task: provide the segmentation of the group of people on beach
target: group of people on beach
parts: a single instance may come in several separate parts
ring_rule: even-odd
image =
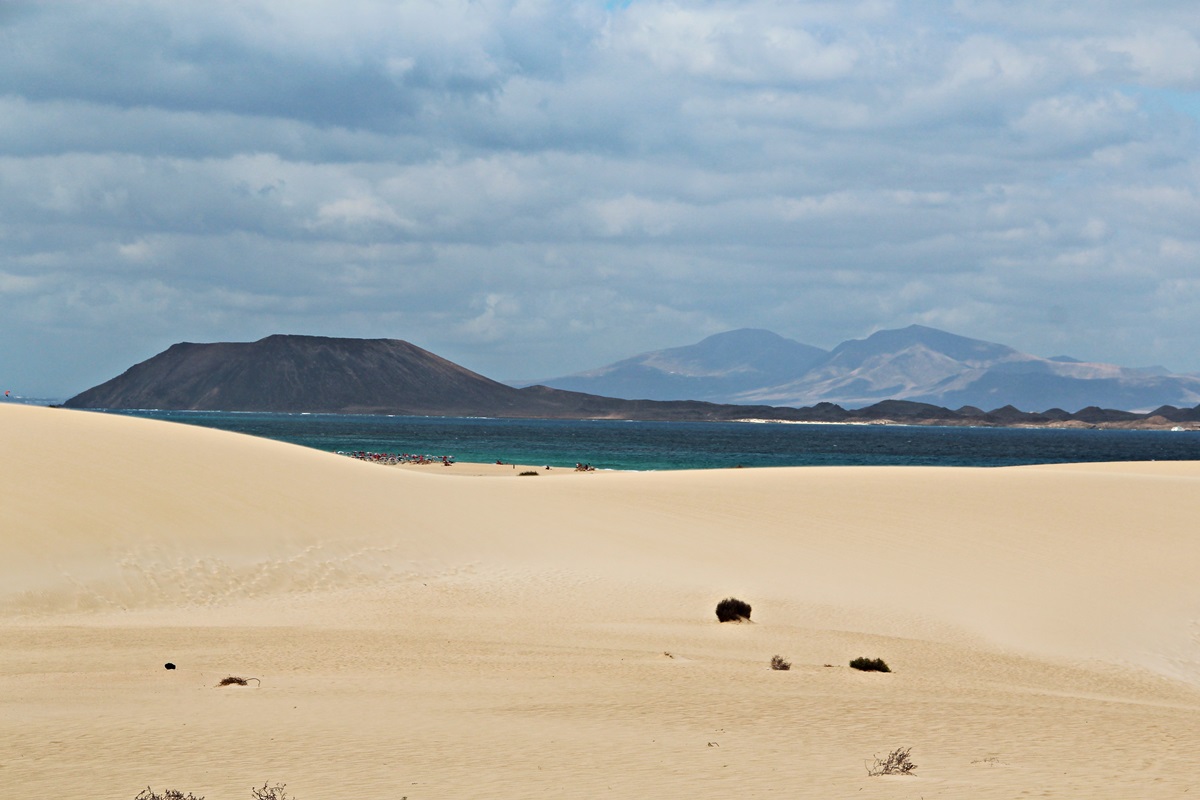
[[[361,460],[387,465],[410,464],[416,464],[423,465],[440,463],[444,466],[451,466],[455,461],[454,456],[446,455],[438,456],[404,453],[397,454],[389,453],[379,453],[367,451],[337,451],[338,454]]]
[[[360,460],[386,465],[414,464],[421,465],[427,465],[440,463],[444,466],[452,466],[455,462],[455,457],[451,455],[436,456],[425,454],[395,453],[377,452],[360,450],[354,451],[346,451],[338,450],[337,454]],[[588,472],[595,471],[595,467],[589,463],[577,462],[575,466],[575,472]],[[500,466],[508,463],[498,458],[495,463]],[[552,468],[548,465],[544,468],[548,470]]]

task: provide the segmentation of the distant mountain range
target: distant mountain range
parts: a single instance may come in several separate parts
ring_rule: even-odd
[[[631,399],[676,400],[685,398],[725,404],[758,404],[798,407],[831,402],[847,408],[860,408],[887,400],[905,400],[953,408],[1081,409],[1089,405],[1145,412],[1165,404],[1191,406],[1200,402],[1200,376],[1172,374],[1160,368],[1138,369],[1082,361],[1064,356],[1045,358],[1023,353],[1004,345],[969,338],[916,324],[902,329],[880,331],[864,339],[844,342],[829,352],[764,330],[744,329],[713,335],[696,344],[641,354],[597,369],[540,382],[554,388]]]
[[[896,422],[919,424],[1015,426],[1019,425],[1200,428],[1200,404],[1193,408],[1162,407],[1147,415],[1090,406],[1071,414],[1058,408],[1039,413],[1023,412],[1009,405],[988,411],[968,406],[954,410],[913,400],[889,399],[853,411],[827,401],[801,408],[678,400],[621,399],[541,386],[517,388],[484,377],[403,340],[276,335],[249,343],[181,343],[68,400],[64,406],[82,408],[301,412],[529,418],[695,421]],[[850,343],[824,355],[763,332],[736,332],[698,344],[687,356],[693,387],[718,386],[744,397],[762,376],[787,377],[778,364],[789,359],[814,359],[810,372],[836,377],[838,366],[872,360],[874,349],[865,343]],[[1006,348],[951,336],[941,340],[940,361],[917,348],[897,360],[902,364],[923,361],[989,362],[1002,358]],[[741,360],[737,344],[746,340],[772,345],[772,357],[762,347],[753,359]],[[662,382],[673,380],[666,365],[682,363],[665,356],[633,365],[656,364]],[[928,337],[928,328],[893,333]]]
[[[68,408],[205,410],[547,418],[602,418],[668,420],[729,420],[752,414],[773,418],[796,418],[796,410],[725,406],[692,401],[660,402],[607,398],[538,386],[517,389],[473,372],[410,343],[391,339],[355,339],[275,334],[255,342],[181,343],[64,402]]]

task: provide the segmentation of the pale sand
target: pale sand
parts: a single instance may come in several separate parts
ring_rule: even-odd
[[[130,798],[147,785],[246,800],[251,786],[281,780],[298,800],[551,797],[790,798],[1171,798],[1200,794],[1200,463],[1087,465],[986,470],[825,468],[662,473],[592,473],[569,480],[472,478],[457,466],[392,469],[281,444],[193,427],[55,409],[0,406],[4,474],[0,486],[0,798]],[[911,745],[915,777],[868,778],[863,761]],[[717,624],[712,608],[731,593],[752,603],[754,624]],[[885,658],[893,674],[858,673],[845,665],[857,655]],[[215,688],[230,674],[261,678],[261,686]],[[787,673],[767,668],[776,653],[793,662]]]
[[[595,469],[586,472],[569,467],[556,467],[545,465],[527,465],[505,462],[501,464],[472,462],[455,462],[447,466],[439,462],[423,464],[409,463],[394,465],[383,465],[391,468],[437,474],[476,477],[531,477],[522,473],[536,472],[539,477],[544,476],[560,477],[566,475],[591,475],[603,472]]]

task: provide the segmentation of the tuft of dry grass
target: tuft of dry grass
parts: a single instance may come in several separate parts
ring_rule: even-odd
[[[786,661],[781,655],[776,655],[771,658],[770,666],[772,670],[778,670],[783,671],[790,670],[791,666],[790,662]]]
[[[251,788],[251,793],[253,800],[297,800],[297,798],[288,796],[285,790],[286,784],[280,783],[272,785],[265,782],[261,788]],[[161,793],[155,791],[148,787],[136,796],[134,800],[204,800],[203,796],[197,797],[191,793],[185,794],[178,790],[166,790]],[[407,800],[406,796],[399,800]]]
[[[262,685],[260,679],[252,677],[248,678],[245,678],[237,676],[228,676],[220,681],[216,686],[227,686],[232,685],[247,686],[249,681],[255,681],[258,685]]]
[[[155,791],[148,787],[136,796],[134,800],[204,800],[203,796],[198,797],[191,793],[183,794],[181,791],[172,789],[165,790],[161,793]]]
[[[867,767],[868,776],[893,775],[910,775],[917,765],[912,762],[910,758],[911,747],[906,748],[897,748],[890,752],[883,760],[876,756],[873,763]]]

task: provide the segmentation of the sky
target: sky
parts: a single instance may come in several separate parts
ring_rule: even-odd
[[[0,4],[0,385],[24,396],[67,397],[108,379],[176,342],[249,341],[276,333],[404,339],[497,380],[546,379],[737,328],[764,328],[820,348],[916,322],[1033,353],[1200,373],[1200,18],[1193,0],[716,2],[263,0],[4,2]]]

